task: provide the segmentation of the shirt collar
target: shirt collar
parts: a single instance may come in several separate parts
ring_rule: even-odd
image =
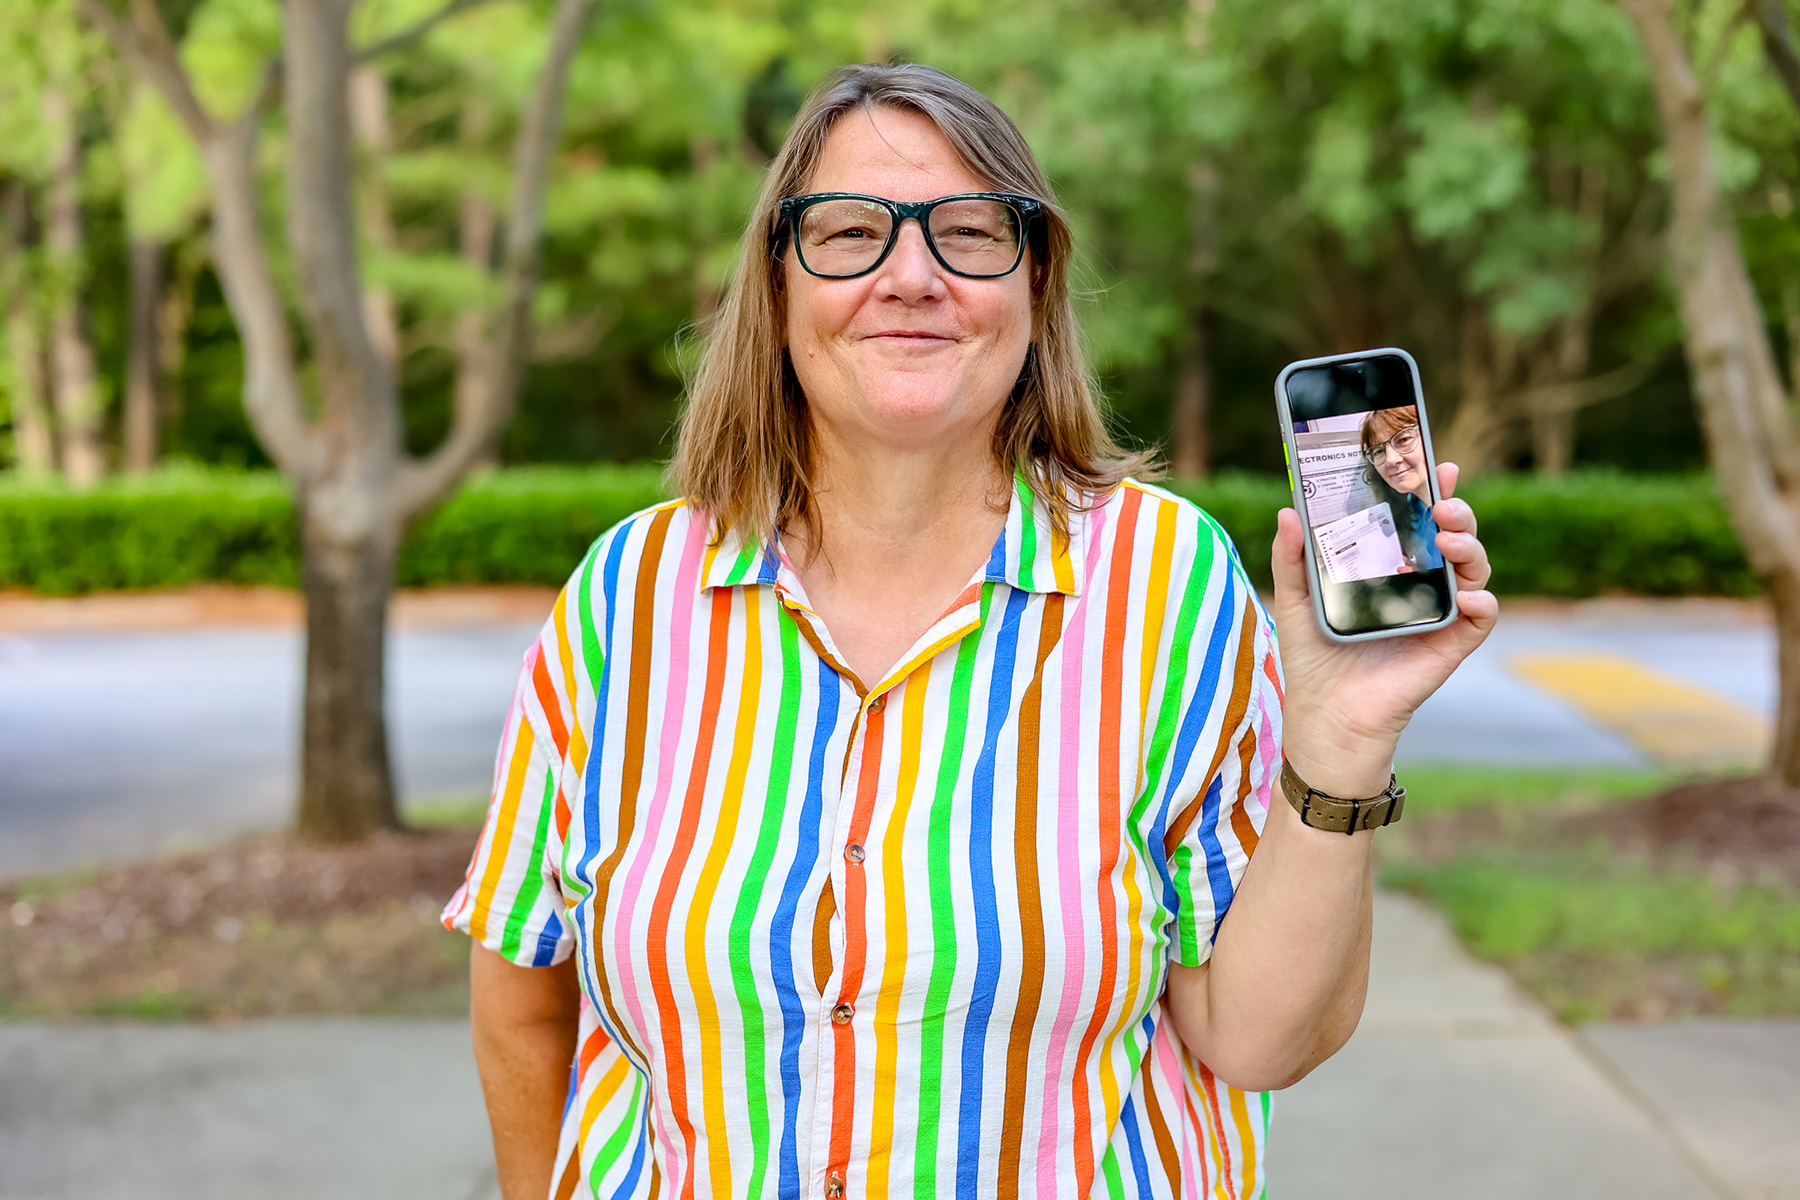
[[[1055,532],[1047,507],[1037,500],[1022,477],[1016,477],[1005,525],[984,567],[984,581],[1003,583],[1026,592],[1080,596],[1083,579],[1077,564],[1084,562],[1088,514],[1081,511],[1072,513],[1067,538]],[[708,546],[702,572],[702,589],[753,584],[764,585],[791,584],[791,571],[774,535],[754,540],[730,531]]]

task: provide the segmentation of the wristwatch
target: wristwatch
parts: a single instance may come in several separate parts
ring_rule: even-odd
[[[1303,781],[1285,759],[1279,782],[1281,790],[1306,825],[1324,831],[1352,834],[1360,830],[1377,828],[1397,822],[1402,815],[1406,793],[1391,771],[1389,786],[1375,797],[1348,799],[1330,796],[1311,787]]]

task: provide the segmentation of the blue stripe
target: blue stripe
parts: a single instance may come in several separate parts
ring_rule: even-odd
[[[532,965],[537,968],[553,965],[555,952],[560,942],[564,928],[563,923],[555,913],[551,912],[548,916],[544,928],[540,931],[534,951]]]
[[[808,1018],[793,968],[796,915],[807,883],[817,866],[827,748],[836,726],[842,682],[829,664],[819,659],[819,701],[809,761],[809,774],[804,802],[798,820],[799,840],[770,929],[771,968],[782,1012],[783,1030],[780,1060],[784,1113],[779,1170],[778,1195],[797,1199],[801,1193],[797,1140],[798,1112],[802,1088],[798,1057]]]
[[[1172,761],[1184,769],[1172,770],[1149,848],[1164,882],[1164,906],[1172,913],[1181,911],[1172,872],[1168,867],[1165,834],[1178,787],[1185,779],[1201,735],[1218,698],[1216,692],[1227,643],[1235,626],[1235,583],[1229,571],[1223,575],[1224,594],[1220,602],[1199,679],[1177,735]],[[1218,810],[1219,779],[1211,780],[1204,809],[1195,822],[1206,862],[1217,917],[1222,918],[1230,902],[1233,889],[1215,827]]]
[[[990,582],[1008,582],[1007,569],[1007,531],[1004,527],[992,550],[986,569],[986,579]]]
[[[644,1085],[643,1076],[635,1078],[632,1102],[632,1106],[639,1114],[640,1133],[635,1140],[633,1157],[627,1174],[613,1194],[614,1199],[633,1195],[644,1166],[650,1135],[647,1106],[642,1105]]]
[[[989,685],[987,730],[972,777],[969,856],[977,945],[975,974],[963,1040],[956,1175],[958,1197],[978,1194],[985,1043],[1001,964],[1001,942],[992,848],[995,768],[999,739],[1013,708],[1013,676],[1022,615],[1030,598],[1027,592],[1011,588],[997,640],[994,665]]]
[[[604,743],[611,685],[614,681],[615,643],[619,612],[618,595],[624,547],[638,522],[633,519],[609,533],[602,576],[602,597],[606,607],[602,675],[596,687],[595,710],[590,730],[588,757],[583,769],[584,793],[581,816],[584,833],[583,853],[572,875],[584,893],[584,899],[571,910],[583,987],[602,1028],[642,1077],[649,1067],[633,1053],[632,1045],[611,1021],[603,1003],[593,950],[594,940],[589,925],[595,899],[592,888],[592,865],[602,843],[599,794],[604,774],[602,751]]]

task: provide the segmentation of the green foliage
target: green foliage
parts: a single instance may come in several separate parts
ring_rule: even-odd
[[[179,585],[211,580],[292,586],[297,578],[295,530],[287,487],[272,473],[212,471],[185,467],[76,494],[55,483],[30,485],[0,476],[0,585],[52,594]],[[1476,481],[1465,491],[1478,510],[1502,594],[1587,596],[1615,590],[1660,595],[1755,593],[1755,584],[1705,477],[1647,479],[1601,474],[1554,479],[1523,477]],[[620,518],[664,499],[657,467],[513,468],[471,478],[455,497],[415,525],[402,551],[398,578],[405,587],[445,583],[562,583],[591,543]],[[1265,588],[1276,510],[1290,501],[1284,481],[1260,476],[1232,474],[1173,486],[1212,514],[1232,537],[1252,578]]]
[[[1710,480],[1703,476],[1649,478],[1594,471],[1555,479],[1531,476],[1474,479],[1462,492],[1479,514],[1481,535],[1494,564],[1496,590],[1503,594],[1581,597],[1616,591],[1665,596],[1695,594],[1754,595],[1759,589]]]
[[[1666,865],[1659,868],[1598,850],[1547,855],[1498,850],[1442,863],[1401,862],[1385,868],[1386,883],[1418,893],[1442,907],[1460,938],[1476,955],[1508,965],[1567,1021],[1589,1020],[1635,1010],[1633,993],[1653,971],[1685,976],[1700,1006],[1744,1016],[1800,1012],[1800,896],[1773,882],[1722,888],[1702,872]]]
[[[46,594],[173,586],[209,581],[290,586],[297,582],[297,539],[286,485],[273,474],[174,469],[138,479],[112,481],[91,492],[74,492],[55,482],[28,485],[15,481],[0,482],[0,587],[20,587]]]
[[[1600,805],[1641,798],[1675,781],[1670,771],[1628,768],[1492,768],[1434,765],[1408,766],[1402,772],[1407,793],[1406,816],[1411,818],[1479,809],[1526,810]],[[1394,831],[1401,834],[1415,827],[1410,825]]]
[[[399,580],[405,587],[445,583],[533,583],[561,585],[597,538],[624,517],[664,499],[658,469],[641,467],[575,469],[539,467],[507,470],[468,481],[453,499],[422,520],[411,532],[400,557]]]

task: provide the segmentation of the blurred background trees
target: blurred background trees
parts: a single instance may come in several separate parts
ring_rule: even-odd
[[[1446,452],[1476,470],[1699,467],[1702,458],[1661,251],[1670,214],[1655,106],[1629,20],[1609,0],[1292,0],[1272,9],[1243,0],[870,0],[646,0],[601,8],[576,60],[545,213],[542,274],[517,416],[488,455],[502,462],[657,459],[666,453],[687,329],[716,303],[757,178],[807,87],[836,62],[896,55],[940,64],[993,92],[1027,129],[1078,223],[1094,355],[1123,428],[1165,446],[1180,473],[1278,467],[1279,451],[1266,401],[1270,378],[1291,357],[1377,343],[1407,344],[1424,364]],[[8,316],[0,383],[0,464],[85,481],[166,458],[266,466],[241,406],[242,350],[208,249],[212,214],[194,147],[165,105],[76,14],[74,0],[17,0],[0,18],[0,295]],[[406,445],[417,453],[445,438],[482,365],[473,314],[491,299],[512,132],[532,84],[552,8],[548,0],[492,0],[357,68],[350,90],[366,314],[398,372]],[[1700,68],[1715,105],[1723,193],[1738,219],[1783,372],[1792,371],[1800,325],[1794,112],[1762,52],[1756,0],[1684,8],[1716,45]],[[246,103],[281,36],[276,0],[156,0],[198,92],[218,112]],[[416,0],[364,0],[353,19],[364,42],[433,10]],[[279,227],[284,123],[275,113],[259,157],[269,224]],[[295,274],[277,255],[276,276],[298,321]]]

